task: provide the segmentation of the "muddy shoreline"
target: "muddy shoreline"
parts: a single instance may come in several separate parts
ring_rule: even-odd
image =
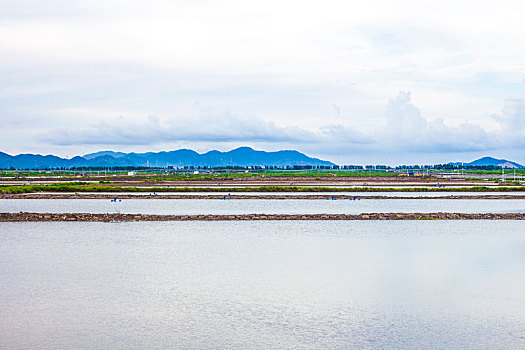
[[[164,194],[160,195],[119,193],[111,194],[81,193],[33,193],[7,194],[0,194],[0,199],[114,199],[115,197],[119,199],[142,199],[146,200],[157,199],[234,199],[263,199],[286,200],[292,199],[315,200],[324,200],[333,198],[339,200],[382,199],[478,199],[521,199],[525,199],[525,194],[521,195],[512,195],[500,194],[488,195],[484,194],[474,195],[447,195],[445,191],[443,196],[425,196],[423,192],[420,196],[399,196],[369,195],[340,195],[336,193],[327,195],[317,194],[308,194],[301,195],[292,194],[286,195],[278,194],[240,195],[233,193],[228,196],[217,194]]]
[[[110,213],[104,214],[82,213],[33,213],[22,212],[18,213],[0,213],[0,222],[116,222],[162,221],[244,221],[267,220],[525,220],[525,213],[484,213],[480,214],[460,213],[445,213],[441,212],[433,213],[365,213],[353,215],[351,214],[253,214],[231,215],[161,215],[127,214]]]

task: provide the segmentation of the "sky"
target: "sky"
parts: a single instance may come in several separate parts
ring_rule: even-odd
[[[260,150],[293,149],[341,164],[429,164],[472,160],[486,155],[513,160],[525,164],[525,2],[504,0],[376,1],[272,1],[61,0],[0,0],[0,151],[14,155],[22,153],[52,154],[68,157],[104,150],[144,152],[189,148],[201,152],[247,146]]]

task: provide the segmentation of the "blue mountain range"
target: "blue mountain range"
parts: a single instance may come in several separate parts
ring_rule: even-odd
[[[331,166],[336,165],[331,162],[310,157],[295,150],[285,150],[273,152],[257,151],[249,147],[242,147],[224,152],[214,150],[201,154],[189,149],[183,149],[171,151],[140,153],[128,153],[108,151],[103,151],[74,157],[70,159],[62,158],[53,155],[23,154],[13,156],[0,152],[0,168],[31,169],[60,168],[87,167],[123,167],[127,166],[144,167],[165,167],[169,166],[178,167],[190,166],[213,167],[239,166],[243,167],[252,166],[274,166],[279,167],[312,165],[313,166]]]

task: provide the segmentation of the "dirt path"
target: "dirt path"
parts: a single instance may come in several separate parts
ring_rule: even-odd
[[[138,194],[123,193],[109,194],[85,193],[42,193],[0,194],[0,199],[112,199],[116,197],[119,199],[142,199],[146,200],[163,199],[230,199],[234,200],[239,199],[263,199],[286,200],[292,199],[315,200],[338,199],[336,200],[384,199],[459,199],[525,199],[525,194],[521,195],[496,194],[492,195],[483,194],[469,195],[450,195],[443,191],[443,195],[437,196],[429,196],[422,193],[417,196],[400,196],[368,195],[340,195],[336,193],[327,195],[325,194],[260,194],[256,195],[244,194],[241,195],[233,193],[225,197],[221,194],[164,194],[160,195]]]
[[[55,214],[51,213],[31,213],[21,212],[19,213],[0,213],[0,222],[37,222],[41,221],[92,222],[126,222],[149,221],[237,221],[270,220],[525,220],[525,213],[488,213],[478,214],[456,213],[366,213],[354,215],[348,214],[256,214],[230,215],[154,215],[132,214],[118,214],[66,213]]]

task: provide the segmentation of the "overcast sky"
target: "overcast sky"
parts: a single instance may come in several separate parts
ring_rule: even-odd
[[[34,153],[74,156],[100,150],[155,151],[189,148],[202,152],[213,149],[226,150],[243,145],[263,150],[294,149],[342,164],[381,163],[433,163],[471,160],[488,154],[525,163],[525,1],[465,1],[410,1],[283,1],[47,0],[0,0],[0,150],[9,154]]]

